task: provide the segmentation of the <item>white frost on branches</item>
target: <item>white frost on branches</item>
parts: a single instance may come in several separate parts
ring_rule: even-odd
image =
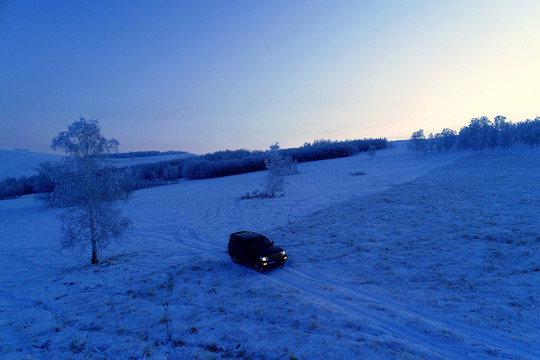
[[[114,139],[109,140],[101,136],[98,120],[88,120],[81,118],[68,127],[68,131],[61,133],[51,141],[53,150],[62,149],[67,155],[59,181],[55,189],[56,199],[60,205],[68,207],[66,211],[61,215],[63,236],[62,245],[66,248],[79,247],[83,250],[90,245],[92,254],[91,263],[98,263],[98,254],[113,240],[120,237],[130,224],[129,219],[123,217],[117,206],[118,200],[127,200],[131,192],[128,185],[127,176],[116,169],[108,166],[106,160],[103,155],[117,150],[118,142]]]

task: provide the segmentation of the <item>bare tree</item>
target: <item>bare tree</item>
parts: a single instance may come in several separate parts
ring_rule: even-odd
[[[117,206],[118,200],[127,200],[131,192],[126,185],[125,180],[117,169],[108,167],[104,154],[117,151],[118,143],[115,139],[107,139],[101,136],[98,120],[88,120],[82,118],[68,126],[68,131],[62,132],[52,140],[52,150],[64,150],[67,156],[64,161],[64,169],[55,190],[57,199],[64,206],[70,207],[61,215],[63,238],[62,245],[67,248],[80,247],[84,250],[90,244],[92,253],[91,264],[98,263],[98,255],[112,240],[120,237],[130,224],[129,219],[123,217]]]

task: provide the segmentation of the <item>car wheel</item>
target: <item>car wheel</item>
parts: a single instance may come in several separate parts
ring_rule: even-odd
[[[231,254],[231,258],[234,263],[238,263],[238,260],[236,256],[232,255]]]
[[[264,268],[259,265],[259,263],[255,263],[254,265],[254,269],[258,272],[260,273],[264,272]]]

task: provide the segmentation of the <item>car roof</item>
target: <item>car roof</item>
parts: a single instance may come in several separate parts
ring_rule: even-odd
[[[235,236],[234,237],[243,239],[248,240],[257,238],[264,237],[264,236],[258,233],[247,231],[241,231],[239,232],[238,232],[231,234],[231,237]]]

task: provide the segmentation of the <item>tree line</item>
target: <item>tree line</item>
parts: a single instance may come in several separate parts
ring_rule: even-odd
[[[238,150],[226,150],[187,158],[164,161],[156,163],[132,165],[122,168],[112,168],[108,171],[116,171],[125,174],[121,177],[129,180],[129,185],[134,189],[138,189],[162,185],[181,179],[189,180],[220,177],[258,171],[267,170],[266,161],[268,151],[251,151],[244,149]],[[304,162],[351,156],[372,149],[380,150],[388,147],[388,142],[385,138],[337,141],[327,140],[316,140],[312,143],[306,142],[302,147],[276,150],[283,157],[299,163]],[[62,163],[44,162],[38,167],[36,176],[7,177],[0,181],[0,200],[18,196],[38,193],[47,198],[52,205],[56,199],[54,192],[57,182],[63,175]],[[120,156],[154,156],[154,152],[134,152]],[[113,157],[115,154],[104,154],[104,157]],[[167,152],[159,154],[170,154]]]
[[[502,116],[497,116],[491,121],[486,115],[481,117],[473,118],[468,125],[461,128],[459,132],[446,128],[442,132],[435,134],[431,133],[426,137],[422,129],[414,132],[409,140],[409,149],[415,153],[417,157],[422,153],[426,154],[429,152],[446,150],[447,151],[455,147],[458,149],[470,149],[476,151],[482,151],[487,148],[501,148],[507,151],[514,143],[521,142],[532,147],[540,145],[540,117],[537,117],[533,120],[528,119],[522,122],[515,123],[508,121],[506,117]]]
[[[179,159],[150,164],[131,165],[136,189],[157,185],[178,179],[196,179],[220,177],[258,171],[267,169],[265,162],[268,151],[250,151],[245,149],[233,150],[226,150],[189,158]],[[283,157],[299,163],[320,160],[351,156],[369,150],[370,146],[378,150],[386,148],[388,144],[388,140],[382,137],[377,139],[345,140],[346,141],[317,140],[312,143],[307,142],[302,147],[275,150]]]
[[[103,157],[106,158],[136,158],[156,156],[163,155],[172,155],[185,154],[188,152],[184,151],[176,151],[170,150],[165,152],[157,151],[135,151],[123,153],[119,153],[104,154]]]

